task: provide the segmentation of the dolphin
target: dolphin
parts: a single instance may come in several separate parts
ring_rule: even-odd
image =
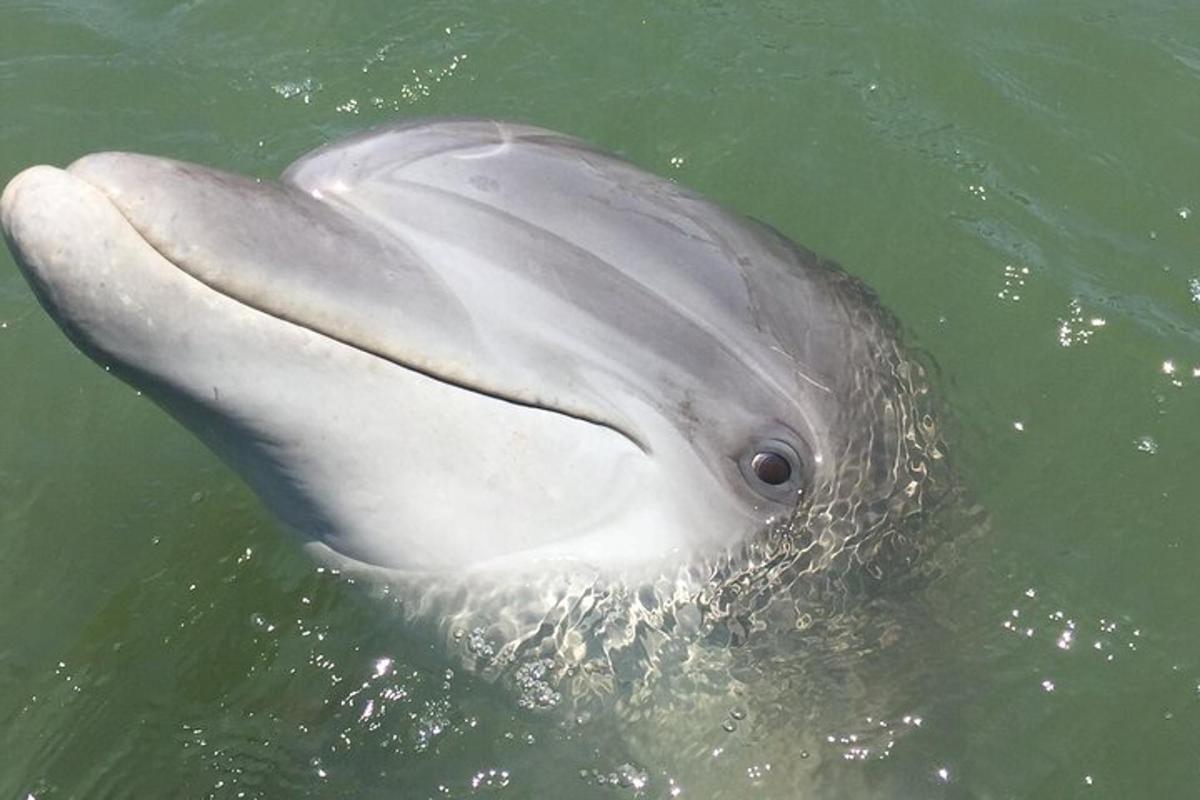
[[[861,282],[768,227],[569,136],[532,126],[485,119],[409,121],[350,136],[303,155],[276,180],[250,178],[167,158],[119,152],[89,154],[64,168],[33,166],[11,179],[0,200],[0,218],[8,245],[39,302],[80,350],[150,397],[222,457],[318,558],[403,575],[527,575],[582,568],[635,579],[744,552],[770,530],[813,563],[872,563],[884,521],[904,508],[923,470],[913,462],[919,388],[891,317]],[[795,522],[818,513],[827,522],[818,530]]]
[[[319,560],[378,578],[414,628],[433,627],[449,654],[478,676],[514,688],[521,707],[567,711],[563,724],[583,726],[595,711],[616,710],[619,727],[591,726],[583,740],[592,755],[605,743],[720,796],[743,796],[746,784],[728,754],[731,707],[741,721],[739,757],[776,766],[770,778],[789,793],[834,779],[833,795],[845,796],[844,774],[811,769],[829,733],[871,723],[862,740],[893,735],[897,692],[859,663],[871,652],[891,652],[904,621],[850,585],[907,571],[921,546],[912,522],[938,481],[939,442],[920,363],[905,352],[897,323],[862,283],[774,230],[572,137],[526,125],[481,119],[410,121],[357,134],[304,155],[275,180],[256,179],[165,158],[115,152],[87,155],[67,167],[34,166],[14,177],[0,196],[0,223],[14,258],[42,306],[83,352],[151,398],[222,457]]]

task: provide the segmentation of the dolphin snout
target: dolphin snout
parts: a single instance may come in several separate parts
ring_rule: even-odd
[[[0,198],[0,223],[10,243],[16,243],[19,228],[23,228],[23,213],[29,211],[40,202],[44,203],[50,190],[59,180],[60,169],[46,165],[38,165],[27,168],[12,178],[5,187]]]
[[[44,302],[50,276],[48,271],[61,266],[63,250],[69,245],[68,232],[77,228],[72,200],[77,199],[81,182],[54,166],[37,165],[26,169],[11,179],[0,196],[0,224],[18,265]]]

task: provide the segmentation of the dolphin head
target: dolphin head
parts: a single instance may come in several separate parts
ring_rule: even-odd
[[[4,190],[0,214],[9,247],[43,306],[81,350],[154,399],[239,471],[275,514],[323,554],[403,573],[552,569],[557,562],[623,570],[694,560],[740,547],[775,520],[790,520],[801,510],[841,504],[880,514],[903,487],[904,441],[912,426],[907,365],[888,317],[857,281],[771,230],[576,140],[538,128],[480,120],[416,122],[369,132],[314,151],[290,166],[279,181],[255,180],[169,159],[122,153],[92,154],[63,169],[38,165],[16,176]]]

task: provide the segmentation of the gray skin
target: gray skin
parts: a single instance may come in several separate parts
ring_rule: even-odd
[[[771,230],[575,139],[539,128],[487,120],[434,120],[382,127],[318,149],[291,164],[279,181],[256,180],[169,159],[124,153],[90,154],[64,169],[36,165],[11,180],[0,201],[0,217],[10,248],[42,305],[81,350],[154,399],[234,467],[272,510],[322,558],[403,575],[528,575],[580,569],[637,579],[739,553],[763,531],[817,505],[857,522],[820,532],[827,553],[843,552],[904,488],[904,440],[910,429],[901,356],[888,319],[858,282]],[[752,460],[766,451],[786,460],[790,476],[777,486],[758,478]]]

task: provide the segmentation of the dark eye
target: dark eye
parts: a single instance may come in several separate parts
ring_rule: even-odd
[[[787,458],[779,453],[771,451],[762,451],[754,455],[751,461],[751,468],[758,479],[772,486],[777,486],[787,483],[791,478],[793,469]]]
[[[741,473],[754,491],[761,496],[783,503],[794,502],[805,489],[809,478],[806,470],[807,464],[798,451],[798,447],[780,438],[761,439],[753,443],[738,460]]]

